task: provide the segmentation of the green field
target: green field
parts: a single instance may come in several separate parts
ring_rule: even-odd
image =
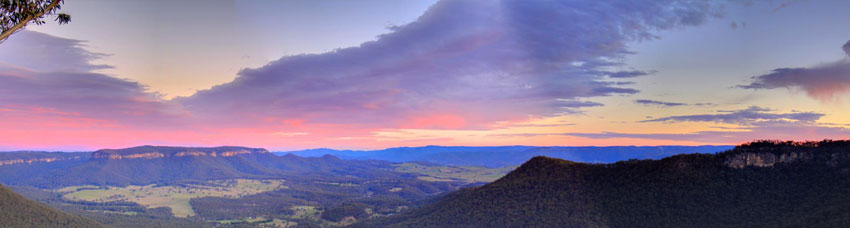
[[[215,222],[222,225],[229,225],[244,224],[253,225],[257,227],[270,228],[285,228],[297,226],[296,222],[278,219],[268,219],[264,217],[257,217],[255,218],[247,218],[235,220],[220,220]]]
[[[267,227],[286,228],[293,227],[297,226],[297,223],[295,222],[277,219],[274,219],[271,223],[261,224],[260,227]]]
[[[125,201],[134,202],[149,208],[170,207],[175,217],[186,217],[196,215],[189,202],[191,198],[208,197],[224,197],[237,198],[288,187],[283,185],[284,180],[258,180],[236,179],[232,180],[225,180],[209,181],[202,183],[182,184],[178,186],[157,186],[153,185],[139,186],[113,187],[77,186],[60,189],[55,192],[64,193],[63,197],[69,200],[99,202],[106,202]]]
[[[480,167],[466,167],[444,166],[428,166],[415,163],[403,163],[397,165],[394,171],[398,172],[419,174],[424,175],[417,178],[427,181],[463,181],[472,183],[479,182],[491,182],[497,180],[517,167],[490,168]]]

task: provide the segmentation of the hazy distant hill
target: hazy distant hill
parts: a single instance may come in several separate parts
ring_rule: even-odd
[[[0,227],[65,227],[86,228],[103,227],[103,226],[89,219],[77,216],[71,215],[65,213],[25,198],[0,184]]]
[[[123,149],[107,149],[96,151],[85,156],[78,156],[70,154],[46,154],[55,155],[52,162],[18,163],[0,166],[0,183],[41,187],[50,187],[91,184],[98,185],[142,185],[180,180],[200,179],[265,178],[297,175],[301,177],[315,176],[330,180],[337,176],[372,178],[384,175],[396,175],[379,168],[390,169],[388,162],[364,161],[344,161],[332,156],[313,158],[306,158],[292,155],[282,157],[273,155],[264,149],[240,147],[222,147],[206,148],[142,146]],[[7,153],[4,157],[39,157],[27,152]],[[59,159],[67,156],[78,157],[78,159]]]
[[[471,188],[452,193],[437,202],[402,215],[359,226],[418,227],[850,227],[850,141],[828,141],[813,143],[772,142],[764,141],[739,146],[732,150],[717,154],[679,155],[659,160],[636,160],[606,164],[586,164],[544,157],[535,157],[501,179],[481,187]]]
[[[462,166],[482,166],[494,168],[498,167],[519,165],[531,158],[537,156],[544,156],[580,162],[597,163],[609,163],[631,159],[658,159],[679,154],[704,153],[715,153],[733,148],[733,146],[623,146],[601,147],[542,147],[520,146],[473,147],[424,146],[426,147],[409,147],[391,148],[382,150],[362,151],[324,149],[317,149],[283,152],[275,152],[279,155],[292,154],[309,157],[316,157],[328,154],[345,159],[371,159],[398,162],[421,161],[445,165]]]

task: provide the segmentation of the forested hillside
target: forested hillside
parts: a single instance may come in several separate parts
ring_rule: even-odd
[[[9,189],[4,186],[0,185],[0,215],[0,227],[62,227],[85,228],[103,227],[101,225],[89,219],[64,213],[57,210],[25,198]]]
[[[794,142],[761,141],[739,146],[729,151],[717,154],[702,154],[680,155],[658,160],[633,160],[608,164],[587,164],[537,156],[503,178],[485,186],[453,192],[437,202],[402,215],[358,225],[363,226],[414,227],[846,227],[850,226],[850,141]]]

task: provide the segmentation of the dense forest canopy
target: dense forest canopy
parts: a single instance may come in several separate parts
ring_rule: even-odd
[[[359,225],[365,226],[410,227],[846,227],[850,222],[850,141],[825,140],[816,142],[771,141],[757,141],[745,144],[723,153],[678,155],[658,160],[631,160],[608,164],[585,164],[543,157],[535,157],[500,180],[481,187],[466,189],[453,193],[434,203],[402,215]],[[742,159],[744,166],[734,166],[736,159]],[[786,160],[765,158],[777,158],[785,155]]]

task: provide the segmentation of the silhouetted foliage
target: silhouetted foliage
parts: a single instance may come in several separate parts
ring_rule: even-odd
[[[5,41],[9,36],[23,28],[30,23],[40,25],[45,23],[43,19],[45,16],[56,15],[55,20],[60,24],[65,24],[71,21],[70,15],[63,13],[57,13],[61,8],[64,0],[0,0],[0,42]]]

